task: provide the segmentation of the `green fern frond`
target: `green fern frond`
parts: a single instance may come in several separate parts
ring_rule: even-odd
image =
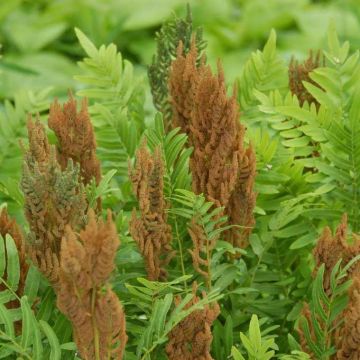
[[[176,189],[171,199],[174,206],[169,211],[170,213],[189,220],[196,218],[199,223],[204,230],[207,236],[210,241],[219,237],[221,233],[230,227],[222,225],[226,223],[227,217],[226,215],[221,215],[224,209],[221,207],[214,207],[213,202],[207,202],[203,194],[197,195],[190,191],[182,189]]]
[[[276,51],[276,34],[275,30],[271,30],[269,38],[262,51],[258,50],[252,53],[250,58],[245,64],[239,79],[239,99],[240,107],[243,112],[243,119],[251,119],[254,121],[262,121],[256,106],[257,104],[257,100],[254,94],[254,90],[257,90],[266,93],[272,90],[278,89],[282,90],[286,88],[287,84],[287,68],[284,62]]]
[[[142,84],[142,80],[134,76],[132,63],[122,59],[121,53],[117,51],[117,47],[113,43],[107,46],[103,45],[98,49],[79,29],[74,29],[79,41],[87,56],[79,65],[85,74],[75,76],[76,80],[85,85],[85,89],[80,90],[77,94],[89,98],[91,102],[89,109],[95,130],[97,145],[97,151],[102,164],[102,168],[106,171],[116,169],[119,177],[126,178],[128,169],[128,157],[132,158],[139,143],[144,127],[144,90]]]

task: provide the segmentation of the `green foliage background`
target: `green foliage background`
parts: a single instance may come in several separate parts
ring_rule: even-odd
[[[177,264],[170,271],[173,281],[159,285],[146,280],[141,258],[128,232],[128,217],[135,203],[127,176],[128,158],[132,159],[144,133],[152,150],[160,143],[166,160],[165,193],[172,206],[168,217],[172,227],[179,229],[174,239],[186,238],[186,224],[195,213],[212,232],[214,228],[205,198],[191,193],[187,162],[191,150],[183,148],[187,137],[175,131],[165,135],[161,118],[152,105],[146,70],[155,51],[154,35],[162,23],[175,14],[185,16],[187,2],[191,4],[195,28],[202,25],[207,46],[208,61],[213,65],[221,58],[229,86],[238,83],[241,119],[247,128],[247,140],[255,144],[257,160],[257,188],[256,227],[250,239],[250,245],[243,257],[234,263],[226,263],[224,254],[234,249],[220,240],[213,256],[212,270],[213,290],[208,299],[218,299],[221,291],[221,314],[214,326],[213,352],[215,359],[222,360],[232,355],[234,359],[268,359],[275,356],[285,359],[308,359],[307,355],[301,353],[295,338],[294,323],[299,319],[303,301],[309,301],[314,313],[326,311],[316,301],[317,294],[322,295],[321,272],[313,286],[311,251],[323,226],[327,224],[334,228],[343,213],[347,211],[351,230],[359,231],[359,207],[360,151],[358,143],[360,106],[357,100],[359,93],[360,3],[356,0],[320,1],[298,0],[75,0],[49,1],[2,0],[0,4],[0,39],[2,57],[0,61],[0,203],[8,203],[9,211],[25,227],[22,211],[23,198],[18,186],[23,156],[18,142],[26,139],[26,114],[39,112],[42,119],[46,119],[49,105],[55,95],[64,100],[69,89],[78,95],[88,97],[104,176],[101,185],[88,187],[89,203],[95,203],[97,196],[104,196],[104,206],[114,209],[122,244],[116,260],[118,270],[111,283],[125,306],[130,337],[126,359],[164,359],[161,349],[172,326],[187,314],[170,309],[173,296],[183,292],[182,284],[190,281]],[[8,255],[0,251],[0,278],[7,258],[15,274],[7,292],[0,295],[0,322],[5,330],[0,332],[0,355],[6,358],[12,351],[29,360],[35,351],[39,358],[68,359],[76,358],[67,320],[56,310],[54,294],[32,268],[25,295],[16,311],[10,312],[2,305],[16,292],[18,265],[12,239],[6,238]],[[292,55],[304,60],[310,49],[326,50],[327,66],[313,72],[311,76],[323,89],[306,86],[321,105],[319,112],[306,105],[302,108],[288,90],[287,66]],[[21,319],[27,326],[22,336],[15,336],[13,322]],[[339,265],[334,276],[345,276]],[[308,157],[314,151],[320,151],[320,158]],[[334,349],[322,348],[328,358]],[[33,304],[37,294],[41,296],[41,303]],[[192,273],[190,261],[184,273]],[[32,305],[37,306],[36,319],[31,309]],[[312,167],[319,169],[316,173],[305,170]]]
[[[279,51],[288,59],[292,55],[303,57],[309,48],[316,49],[323,47],[325,40],[325,32],[330,19],[335,19],[339,36],[350,41],[354,48],[360,44],[360,8],[356,0],[321,1],[299,0],[188,0],[74,0],[2,0],[0,6],[0,42],[3,47],[3,59],[1,65],[3,72],[0,88],[1,99],[12,98],[20,90],[39,90],[49,86],[54,88],[52,94],[63,95],[69,87],[76,87],[73,77],[77,72],[76,63],[83,55],[73,31],[74,27],[80,28],[97,46],[114,42],[118,47],[121,53],[135,65],[136,71],[144,73],[145,65],[150,63],[155,50],[154,34],[162,22],[170,17],[172,13],[184,16],[186,2],[191,4],[195,26],[202,25],[208,43],[207,54],[211,63],[215,63],[217,58],[221,58],[225,68],[226,78],[230,83],[239,75],[246,59],[253,50],[261,48],[267,38],[271,28],[275,28],[278,34]]]

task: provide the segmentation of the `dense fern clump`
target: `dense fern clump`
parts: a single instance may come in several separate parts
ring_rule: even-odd
[[[50,99],[50,89],[18,92],[0,105],[0,359],[107,360],[246,360],[334,360],[358,359],[360,355],[360,113],[360,58],[357,43],[340,40],[333,22],[327,29],[327,41],[303,52],[311,55],[302,62],[298,53],[285,56],[274,29],[270,31],[262,49],[254,51],[237,71],[237,81],[228,84],[228,58],[214,70],[212,54],[219,49],[211,40],[216,34],[194,26],[189,5],[184,19],[174,14],[156,33],[156,53],[145,77],[145,70],[124,58],[132,54],[127,45],[123,56],[114,43],[98,46],[100,33],[85,26],[66,33],[78,41],[77,48],[61,45],[76,56],[86,55],[77,64],[68,102],[62,88],[52,90],[58,98]],[[140,10],[133,19],[123,20],[131,42],[131,28],[142,17]],[[252,40],[256,26],[249,22],[240,34]],[[225,24],[216,31],[227,33],[225,47],[235,41]],[[255,1],[243,7],[248,15],[260,5]],[[31,70],[7,62],[6,66],[25,73]],[[269,13],[273,2],[260,2]]]

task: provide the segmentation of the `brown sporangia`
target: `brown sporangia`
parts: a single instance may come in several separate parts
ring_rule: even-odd
[[[125,316],[122,306],[118,298],[111,289],[108,280],[115,267],[114,262],[116,251],[120,243],[110,209],[107,215],[107,222],[96,218],[95,212],[91,208],[88,214],[88,221],[86,227],[78,233],[67,224],[61,247],[60,273],[57,291],[57,306],[69,319],[72,323],[74,340],[83,359],[91,360],[100,359],[122,359],[127,340]]]
[[[254,224],[253,210],[256,196],[253,189],[256,164],[254,151],[252,147],[244,149],[244,138],[245,128],[239,121],[239,109],[236,98],[236,88],[230,98],[227,94],[223,70],[220,63],[218,63],[218,73],[214,75],[210,67],[203,60],[200,65],[196,67],[197,51],[193,44],[188,54],[184,55],[180,43],[177,57],[172,63],[169,82],[169,86],[173,111],[173,127],[181,126],[182,131],[187,133],[189,140],[189,145],[194,148],[190,161],[190,167],[192,174],[192,183],[193,191],[197,194],[203,193],[208,201],[212,201],[217,206],[225,207],[225,213],[229,218],[229,225],[239,225],[226,233],[226,239],[235,246],[242,247],[247,244],[247,239]]]
[[[347,360],[354,359],[352,360],[360,359],[360,277],[356,276],[353,280],[353,283],[349,290],[349,302],[346,309],[343,314],[344,322],[342,327],[338,334],[337,341],[337,346],[338,350],[336,356],[336,360]]]
[[[331,342],[335,345],[337,352],[330,358],[335,360],[356,359],[360,359],[360,263],[356,261],[348,271],[348,276],[341,281],[353,280],[353,283],[349,290],[349,301],[341,316],[333,320],[332,326],[337,329],[333,334],[329,334]],[[352,245],[347,240],[347,215],[344,214],[334,236],[329,227],[325,227],[321,236],[318,241],[313,253],[315,261],[315,267],[313,275],[315,276],[320,266],[325,264],[323,288],[326,294],[330,297],[332,292],[330,284],[332,270],[341,258],[343,266],[347,264],[360,253],[360,237],[354,233]],[[314,320],[310,312],[308,304],[305,303],[302,313],[308,321],[312,338],[316,343]],[[312,360],[316,358],[310,350],[301,325],[298,330],[300,338],[302,349],[311,355]],[[317,318],[317,322],[321,322],[321,318]]]
[[[194,98],[197,84],[198,72],[204,69],[205,58],[203,57],[200,63],[201,65],[198,67],[196,62],[198,57],[197,49],[193,39],[190,49],[187,55],[184,54],[182,41],[180,42],[177,51],[177,56],[171,65],[169,80],[169,85],[170,99],[172,110],[172,128],[180,127],[183,132],[189,135]]]
[[[93,177],[98,185],[101,179],[101,174],[100,163],[96,155],[96,142],[93,128],[88,111],[87,98],[82,100],[80,112],[77,109],[77,102],[70,92],[68,101],[61,106],[57,99],[51,104],[50,109],[48,122],[49,128],[53,130],[58,140],[57,153],[58,160],[63,170],[67,167],[69,158],[75,163],[80,164],[80,172],[82,181],[86,186]]]
[[[239,224],[242,226],[238,227],[233,227],[226,231],[226,235],[231,244],[235,244],[243,249],[247,246],[249,237],[255,224],[255,219],[253,215],[253,210],[256,204],[256,194],[254,190],[256,171],[256,164],[255,151],[251,146],[247,148],[243,157],[240,170],[234,191],[232,192],[226,211],[229,218],[229,223],[234,225]]]
[[[142,145],[136,152],[136,163],[134,168],[129,170],[134,193],[138,199],[140,213],[138,218],[135,208],[133,211],[130,223],[130,233],[137,244],[145,262],[148,278],[151,280],[163,280],[167,277],[165,267],[174,255],[171,244],[172,236],[171,227],[167,222],[167,205],[164,196],[164,166],[161,152],[159,148],[155,149],[154,154],[150,154],[146,147],[146,143],[144,141]]]
[[[68,225],[77,230],[83,225],[86,206],[85,196],[83,185],[79,183],[79,165],[74,165],[71,158],[63,171],[57,160],[55,147],[49,145],[44,127],[38,119],[34,123],[30,116],[28,124],[29,148],[25,151],[21,183],[21,187],[24,194],[25,204],[24,209],[26,218],[29,224],[30,231],[27,237],[27,253],[34,263],[53,285],[57,284],[59,272],[61,240],[64,234],[65,226]]]
[[[169,360],[211,360],[213,359],[210,353],[212,338],[211,326],[220,313],[220,308],[217,302],[205,305],[203,309],[194,311],[179,323],[171,330],[166,348],[166,353]],[[192,306],[200,301],[200,297],[196,296],[197,290],[197,286],[195,282],[193,285],[193,297],[191,301],[185,305],[185,309],[188,309]],[[182,299],[178,296],[175,300],[175,305],[178,306]],[[202,294],[203,298],[207,297],[204,291]]]
[[[330,275],[333,268],[338,261],[342,258],[342,264],[346,264],[360,253],[360,239],[357,234],[353,234],[353,243],[349,244],[347,240],[347,215],[344,214],[341,222],[337,228],[335,235],[332,235],[331,229],[329,227],[325,227],[321,236],[318,241],[313,253],[316,264],[315,273],[321,264],[325,263],[324,284],[324,289],[329,295],[330,289]],[[360,262],[356,262],[349,270],[349,279],[360,274]]]
[[[310,78],[309,74],[315,69],[325,65],[325,59],[319,50],[314,57],[313,51],[310,51],[309,56],[303,63],[299,63],[293,56],[290,63],[288,72],[289,78],[289,87],[292,94],[297,96],[298,99],[301,106],[306,102],[310,104],[314,103],[317,109],[318,109],[320,105],[316,99],[311,95],[302,82],[304,81],[308,82],[315,86],[320,87],[315,81]]]

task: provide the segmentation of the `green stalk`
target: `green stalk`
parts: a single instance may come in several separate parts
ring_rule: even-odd
[[[174,217],[175,229],[177,241],[179,249],[180,257],[180,263],[183,277],[184,275],[185,277],[186,273],[185,270],[183,252],[182,243],[180,239],[179,233],[177,220],[177,216],[175,215]],[[185,279],[184,281],[184,285],[186,290],[187,290],[187,283]]]

